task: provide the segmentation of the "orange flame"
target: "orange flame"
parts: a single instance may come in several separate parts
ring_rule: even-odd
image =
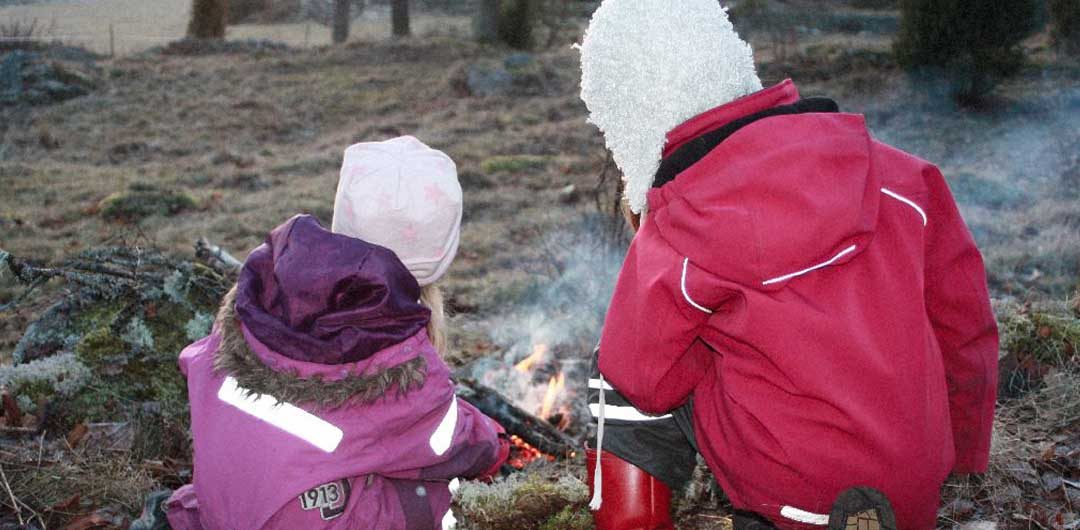
[[[553,376],[549,381],[548,388],[542,403],[540,418],[548,419],[551,415],[556,399],[565,387],[565,374],[561,372],[557,376]]]
[[[548,345],[540,343],[535,345],[531,354],[527,357],[515,365],[515,369],[520,372],[525,373],[529,371],[539,362],[545,357],[548,351]]]

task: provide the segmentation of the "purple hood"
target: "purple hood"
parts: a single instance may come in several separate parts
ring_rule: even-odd
[[[407,340],[425,327],[430,319],[430,311],[419,303],[420,288],[416,280],[391,250],[353,238],[331,233],[312,216],[300,214],[273,230],[264,244],[255,249],[245,261],[238,283],[236,303],[237,315],[249,333],[275,352],[298,361],[334,365],[353,363],[367,359],[379,351]]]

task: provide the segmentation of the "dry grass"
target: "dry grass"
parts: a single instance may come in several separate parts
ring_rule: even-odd
[[[42,439],[19,446],[6,446],[0,452],[0,462],[6,479],[0,494],[0,506],[9,510],[18,503],[20,515],[27,523],[35,520],[47,528],[58,528],[74,517],[103,507],[121,514],[139,514],[145,495],[160,484],[159,477],[155,477],[141,462],[133,461],[123,453],[89,452],[81,448],[73,449],[61,438],[57,440]]]

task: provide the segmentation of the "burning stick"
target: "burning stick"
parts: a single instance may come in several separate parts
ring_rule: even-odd
[[[496,391],[471,379],[458,380],[456,392],[458,396],[501,424],[512,437],[516,436],[529,447],[545,455],[549,455],[557,459],[572,458],[576,455],[575,442],[546,421],[533,415],[514,405]]]

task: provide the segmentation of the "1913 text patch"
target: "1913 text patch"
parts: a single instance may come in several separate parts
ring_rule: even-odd
[[[306,511],[319,509],[322,520],[329,520],[339,517],[344,513],[351,491],[350,481],[346,480],[341,480],[318,486],[306,491],[299,496],[301,508]]]

